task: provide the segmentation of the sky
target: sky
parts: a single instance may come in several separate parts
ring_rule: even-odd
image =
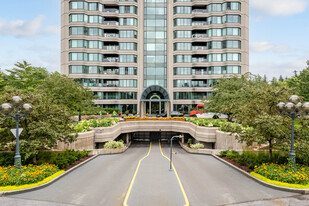
[[[309,58],[309,0],[250,0],[250,10],[249,27],[250,37],[249,41],[250,51],[250,62],[249,69],[252,74],[266,75],[268,79],[282,75],[284,77],[289,77],[293,75],[295,71],[300,71],[306,68],[306,62]],[[0,67],[1,71],[13,68],[15,63],[25,60],[35,66],[45,67],[49,72],[60,71],[60,0],[0,0]]]

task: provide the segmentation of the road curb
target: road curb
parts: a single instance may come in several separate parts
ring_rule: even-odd
[[[298,193],[303,194],[309,194],[309,189],[303,189],[291,188],[283,187],[267,183],[253,176],[237,167],[232,164],[213,154],[196,152],[192,151],[193,150],[188,151],[184,148],[182,144],[180,144],[183,149],[188,153],[195,154],[204,155],[208,155],[212,156],[218,160],[229,166],[233,168],[239,172],[252,179],[258,183],[267,187],[283,191]]]
[[[55,182],[66,175],[73,171],[79,167],[94,159],[99,156],[104,155],[109,155],[118,154],[126,152],[131,145],[131,141],[130,144],[128,144],[126,149],[124,151],[116,153],[115,153],[97,154],[83,162],[73,167],[67,171],[51,180],[48,182],[44,183],[44,184],[33,187],[20,190],[2,191],[0,191],[0,197],[3,196],[5,196],[13,194],[18,194],[32,191],[43,188]]]
[[[100,155],[94,155],[94,156],[75,166],[53,179],[48,182],[44,183],[44,184],[33,187],[20,190],[2,191],[0,191],[0,196],[5,196],[13,194],[18,194],[32,191],[43,188],[55,182],[61,178],[65,176],[79,167],[94,159]]]

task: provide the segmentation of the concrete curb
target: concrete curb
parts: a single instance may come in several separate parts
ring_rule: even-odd
[[[48,182],[44,183],[44,184],[33,187],[20,190],[2,191],[0,191],[0,196],[4,196],[12,194],[18,194],[26,192],[28,192],[43,188],[49,185],[63,177],[73,171],[79,167],[96,158],[99,155],[96,155],[79,164],[73,167],[67,171],[65,172],[53,179]]]
[[[115,153],[97,154],[83,162],[73,167],[72,168],[65,172],[53,179],[48,182],[44,183],[44,184],[29,188],[20,190],[2,191],[0,191],[0,197],[2,196],[6,196],[12,194],[18,194],[32,191],[43,188],[51,184],[68,174],[76,169],[81,166],[85,164],[99,156],[104,155],[108,155],[124,153],[130,147],[131,143],[130,141],[130,144],[127,145],[127,148],[123,151],[116,153]]]
[[[233,168],[239,172],[252,179],[258,183],[267,187],[283,191],[298,193],[305,194],[309,194],[309,189],[303,189],[291,188],[283,187],[271,184],[263,181],[253,176],[237,167],[230,163],[226,161],[211,153],[206,153],[196,152],[191,150],[187,150],[187,148],[185,148],[185,146],[180,143],[181,146],[186,152],[194,154],[207,155],[213,156],[213,157],[227,165]]]

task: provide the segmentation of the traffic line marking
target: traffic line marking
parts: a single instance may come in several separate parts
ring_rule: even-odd
[[[123,206],[128,206],[127,203],[128,200],[133,186],[136,176],[138,172],[139,168],[140,165],[142,160],[143,160],[147,157],[149,156],[151,149],[151,144],[152,144],[150,141],[149,150],[146,156],[145,156],[141,159],[140,159],[136,169],[133,177],[128,190],[125,197],[123,204]]]
[[[185,192],[182,184],[179,177],[175,167],[174,166],[173,161],[172,163],[172,167],[177,179],[181,190],[185,200],[185,206],[189,206],[189,202],[187,196]],[[170,161],[170,157],[169,159],[168,157],[164,155],[163,150],[162,152],[161,142],[159,141],[160,150],[162,155],[163,156]]]

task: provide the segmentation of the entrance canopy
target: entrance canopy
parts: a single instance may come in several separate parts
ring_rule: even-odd
[[[154,85],[147,87],[142,93],[140,102],[169,102],[170,100],[168,92],[162,87],[158,85]],[[151,98],[154,96],[158,96],[160,98]]]

